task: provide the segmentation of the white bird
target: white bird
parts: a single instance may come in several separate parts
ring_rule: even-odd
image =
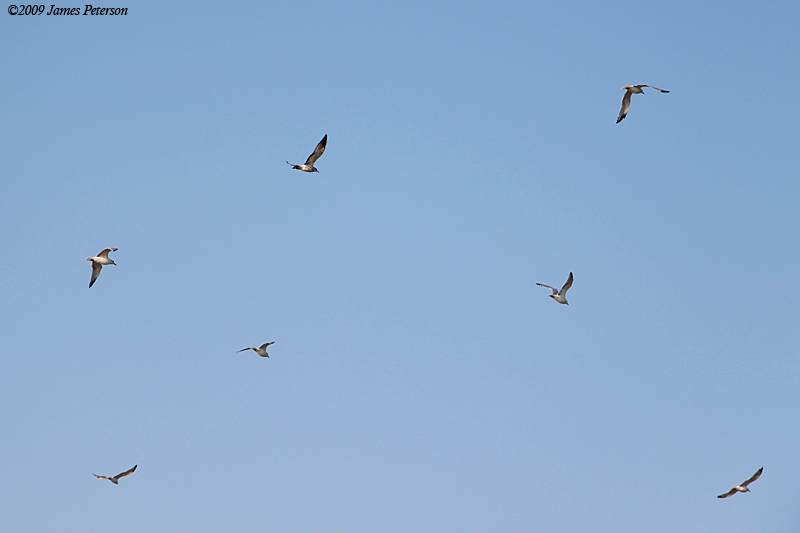
[[[264,344],[263,343],[259,348],[253,347],[245,348],[236,352],[239,353],[248,350],[252,350],[262,357],[270,358],[268,354],[265,349],[276,342],[269,342]]]
[[[626,92],[622,99],[621,106],[616,123],[621,122],[626,116],[630,107],[631,97],[632,94],[644,94],[642,87],[648,87],[664,93],[669,93],[669,91],[660,89],[656,87],[648,85],[637,85],[633,86],[627,85],[620,89],[626,91]]]
[[[90,289],[99,276],[102,269],[103,265],[116,265],[114,261],[108,258],[109,252],[114,252],[118,250],[117,248],[107,248],[102,251],[96,256],[85,259],[92,262],[92,274],[89,286]]]
[[[100,479],[106,479],[110,481],[115,484],[118,484],[118,480],[123,477],[129,475],[135,471],[138,465],[135,466],[128,470],[117,475],[112,477],[104,476],[100,476],[96,474],[92,474],[96,477]]]
[[[568,301],[566,299],[566,293],[573,284],[573,275],[571,271],[568,278],[568,279],[562,287],[560,291],[550,286],[539,283],[536,284],[538,285],[552,290],[552,294],[547,295],[552,298],[559,303],[568,305]]]
[[[327,133],[318,144],[311,155],[308,158],[304,164],[300,165],[295,165],[286,161],[292,168],[306,172],[320,172],[314,166],[314,164],[325,151],[327,142]]]
[[[731,488],[729,492],[716,496],[719,498],[725,498],[730,496],[738,492],[749,492],[751,491],[747,488],[749,484],[753,482],[759,478],[763,471],[763,465],[753,476],[746,481],[739,485]]]

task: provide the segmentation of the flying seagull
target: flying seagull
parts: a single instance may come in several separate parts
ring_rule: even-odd
[[[248,350],[252,350],[262,357],[270,358],[266,350],[267,347],[276,343],[274,342],[270,342],[263,344],[259,348],[254,347],[249,347],[236,352],[239,353]]]
[[[114,252],[118,250],[117,248],[107,248],[102,251],[96,256],[85,259],[92,262],[92,274],[89,286],[90,289],[99,276],[102,269],[103,265],[116,265],[115,262],[108,257],[109,252]]]
[[[621,88],[621,90],[625,90],[626,92],[622,99],[621,106],[617,119],[617,123],[621,122],[626,116],[630,107],[631,97],[632,94],[644,94],[642,87],[648,87],[664,93],[669,93],[669,91],[660,89],[656,87],[644,84],[646,85],[639,85],[633,86],[627,85]]]
[[[740,485],[731,488],[729,492],[716,496],[719,498],[725,498],[730,496],[738,492],[750,492],[748,485],[758,479],[762,473],[763,469],[763,465],[754,475]]]
[[[129,475],[135,471],[138,465],[136,465],[130,469],[115,476],[111,477],[105,476],[101,476],[94,474],[94,476],[100,479],[106,479],[110,481],[115,484],[118,484],[118,480],[123,477]]]
[[[553,287],[539,283],[536,284],[538,285],[552,290],[552,294],[548,295],[548,296],[553,298],[556,301],[562,304],[569,304],[565,297],[566,293],[573,284],[573,275],[571,271],[570,273],[568,279],[559,291]]]
[[[286,161],[292,168],[306,172],[320,172],[314,166],[314,164],[325,151],[327,142],[327,133],[318,144],[311,155],[308,158],[304,164],[300,165],[295,165]]]

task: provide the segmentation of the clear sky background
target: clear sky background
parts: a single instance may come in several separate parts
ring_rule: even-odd
[[[116,532],[168,531],[385,532],[797,532],[800,527],[800,386],[799,173],[800,4],[793,2],[257,2],[241,5],[199,1],[183,7],[163,2],[116,3],[128,16],[0,16],[0,255],[0,334],[3,346],[0,373],[0,517],[5,531]],[[651,84],[672,92],[634,95],[628,118],[615,125],[624,84]],[[294,171],[284,162],[302,163],[325,133],[330,141],[314,175]],[[120,248],[91,290],[89,258],[108,246]],[[536,282],[559,286],[574,272],[569,306],[556,304]],[[751,493],[720,500],[715,497],[763,467]],[[138,470],[115,486],[91,475],[120,473],[138,463]],[[269,359],[236,350],[274,340]]]

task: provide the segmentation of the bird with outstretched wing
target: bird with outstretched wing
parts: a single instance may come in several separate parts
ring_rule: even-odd
[[[304,164],[298,165],[293,164],[286,161],[292,168],[306,172],[320,172],[314,166],[314,164],[325,151],[327,143],[327,133],[315,148]]]
[[[726,493],[716,496],[719,498],[725,498],[730,496],[738,492],[750,492],[748,485],[757,480],[761,475],[763,471],[763,465],[756,473],[747,480],[740,485],[733,487]]]
[[[96,474],[92,474],[96,477],[100,479],[106,479],[110,481],[115,484],[118,484],[118,480],[123,477],[127,476],[133,473],[136,469],[138,465],[136,465],[130,469],[115,476],[111,477],[105,476],[101,476]]]

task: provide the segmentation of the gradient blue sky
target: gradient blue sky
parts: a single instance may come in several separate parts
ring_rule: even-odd
[[[0,376],[0,517],[5,531],[108,532],[175,531],[432,532],[543,531],[607,533],[768,531],[795,533],[800,527],[800,389],[799,170],[800,3],[794,2],[296,2],[278,3],[116,3],[128,16],[0,16],[0,162],[0,332],[4,344]],[[634,96],[628,119],[614,124],[625,84],[650,84],[672,91]],[[317,175],[292,171],[284,161],[302,162],[325,133],[330,138]],[[120,248],[90,291],[88,258],[106,247]],[[561,286],[570,271],[576,275],[569,306],[557,305],[536,282]],[[765,465],[751,494],[714,498]],[[90,475],[119,473],[138,463],[138,471],[115,486]],[[269,360],[235,350],[273,340]]]

